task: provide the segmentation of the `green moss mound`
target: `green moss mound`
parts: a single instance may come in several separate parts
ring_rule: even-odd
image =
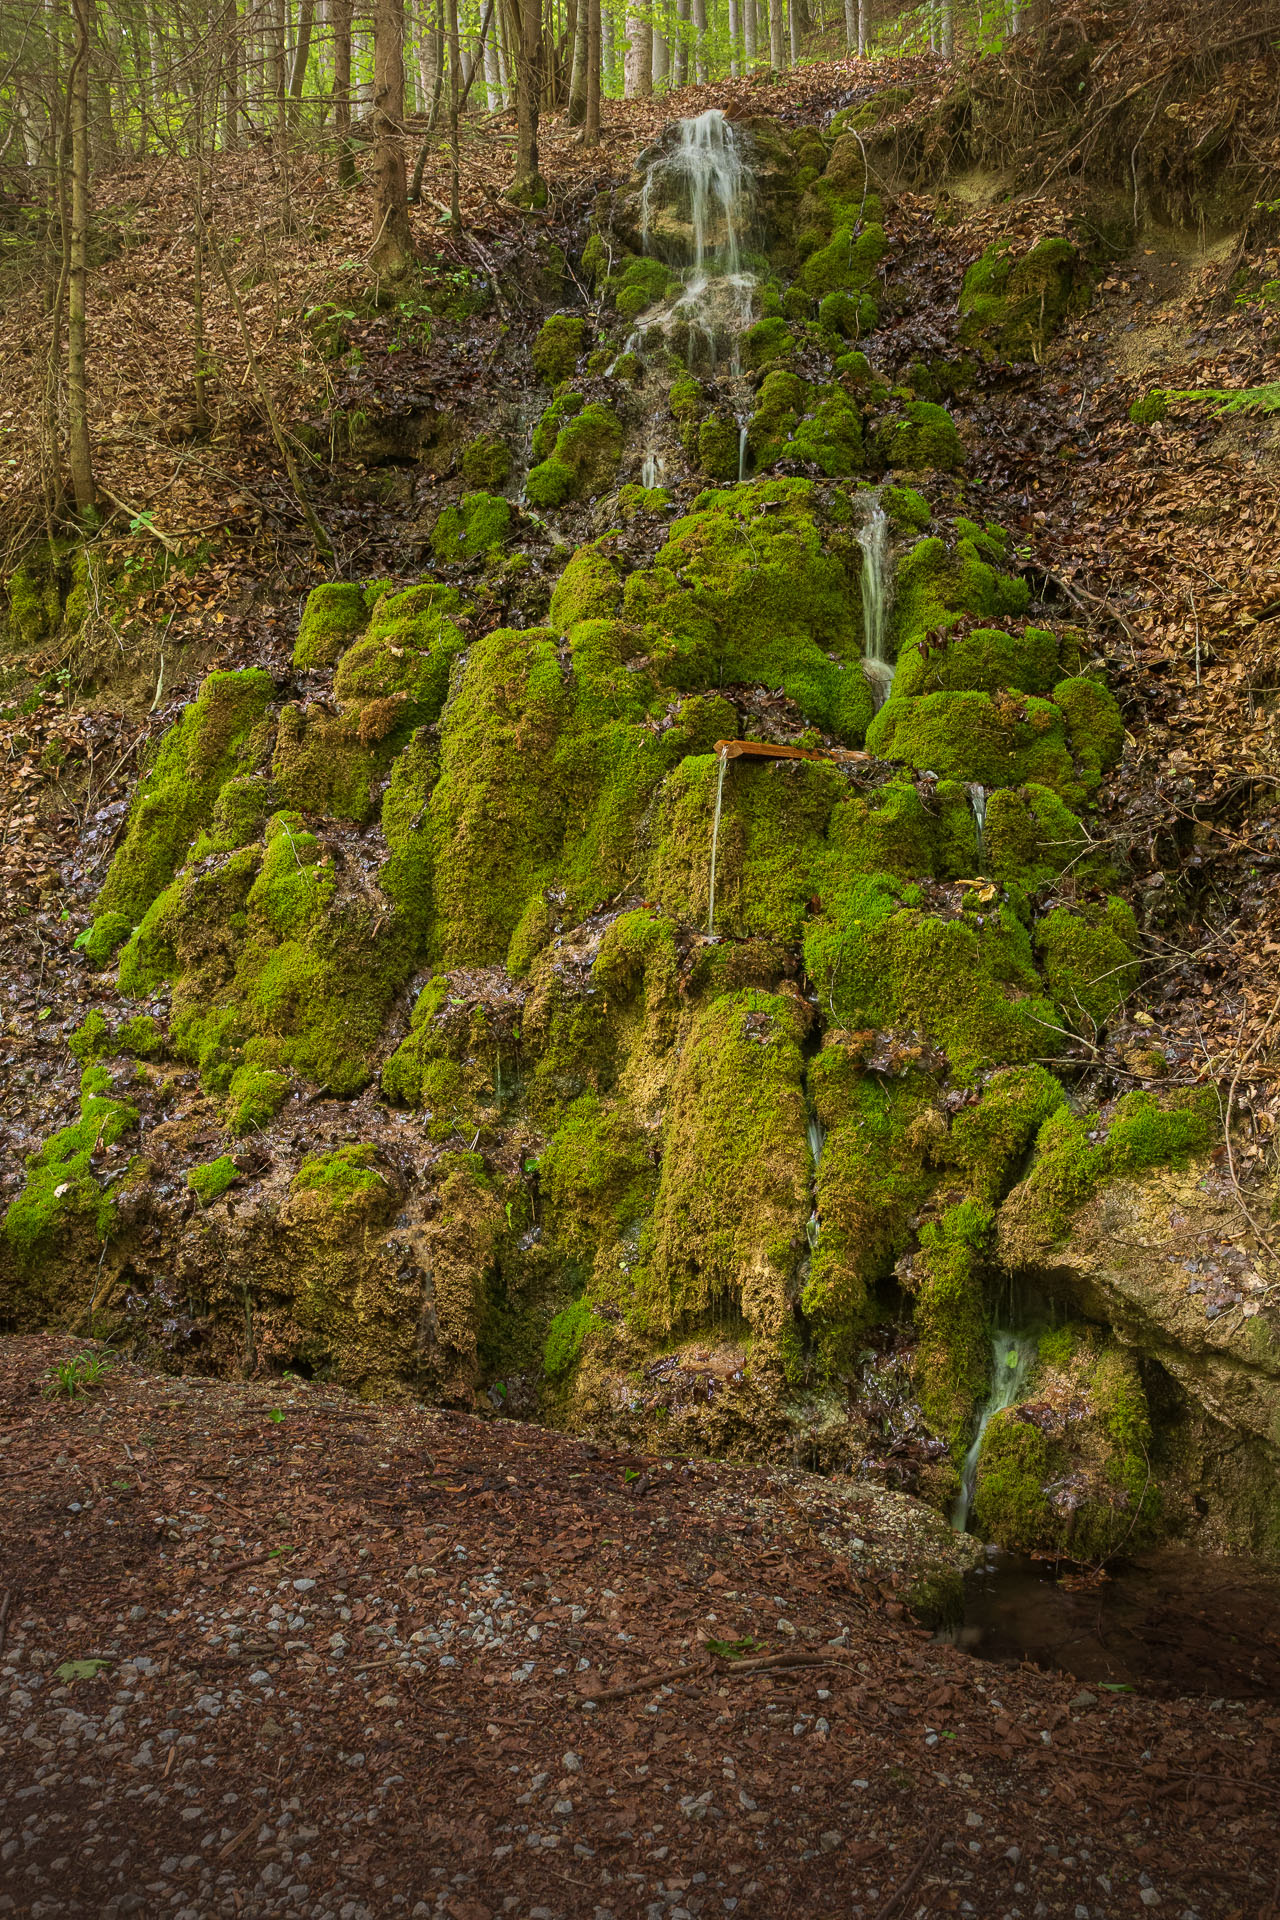
[[[90,1067],[83,1078],[79,1121],[54,1133],[37,1154],[26,1160],[26,1185],[5,1211],[3,1231],[19,1272],[29,1275],[50,1252],[63,1228],[82,1220],[98,1242],[107,1239],[115,1218],[117,1202],[113,1187],[100,1181],[94,1166],[95,1157],[115,1145],[139,1122],[137,1109],[106,1094],[95,1076],[103,1070]]]
[[[186,1184],[197,1196],[202,1206],[207,1206],[226,1192],[239,1176],[234,1160],[229,1156],[223,1155],[212,1161],[193,1167],[188,1171]]]
[[[200,828],[209,823],[220,790],[232,777],[252,771],[266,743],[259,729],[275,689],[269,675],[259,670],[209,674],[194,702],[164,738],[151,771],[141,783],[130,810],[128,828],[98,898],[94,925],[78,943],[96,965],[105,965],[127,931],[134,926],[173,877]]]
[[[534,368],[542,380],[554,386],[571,376],[586,346],[587,322],[583,319],[557,314],[546,321],[534,342],[531,355]]]
[[[292,665],[299,671],[333,666],[346,648],[365,628],[372,610],[383,591],[382,586],[368,587],[345,583],[330,583],[313,589],[308,596],[293,653]]]
[[[965,452],[952,416],[944,407],[928,400],[913,400],[906,404],[900,416],[887,420],[878,430],[876,440],[877,449],[885,464],[892,469],[909,472],[933,470],[948,472],[959,469],[965,462]]]
[[[474,488],[490,492],[502,487],[509,480],[513,467],[513,455],[507,443],[496,435],[486,434],[479,436],[464,448],[460,464],[463,478]]]
[[[967,270],[960,297],[960,339],[988,356],[1016,361],[1040,358],[1050,339],[1070,313],[1079,310],[1088,299],[1088,275],[1074,243],[1064,235],[1046,237],[1021,255],[1010,240],[997,241]]]
[[[509,503],[500,496],[484,491],[465,495],[457,505],[447,508],[439,515],[431,536],[432,551],[440,564],[455,564],[471,560],[501,549],[509,539],[513,515]]]
[[[582,406],[557,431],[553,450],[531,470],[526,481],[526,496],[533,507],[544,510],[558,507],[572,500],[594,497],[610,483],[616,472],[623,441],[623,428],[611,410],[601,404]]]

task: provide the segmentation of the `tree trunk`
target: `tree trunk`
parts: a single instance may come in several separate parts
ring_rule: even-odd
[[[227,152],[237,151],[241,141],[240,112],[240,41],[236,29],[236,23],[233,18],[223,51],[224,93],[223,150]]]
[[[667,85],[669,71],[669,47],[665,31],[666,21],[665,7],[661,14],[661,26],[656,18],[651,30],[651,72],[653,89]],[[655,5],[654,12],[658,16],[658,9]]]
[[[784,41],[783,27],[782,0],[769,0],[768,16],[769,20],[769,47],[771,67],[779,72],[787,65]]]
[[[296,128],[300,117],[300,103],[302,98],[311,46],[314,11],[314,0],[300,0],[296,41],[294,49],[292,67],[289,80],[290,122]]]
[[[739,0],[727,0],[728,57],[730,77],[737,78],[741,72],[741,37]]]
[[[499,27],[496,15],[490,21],[489,30],[484,42],[483,59],[484,79],[489,111],[501,110],[506,104],[501,72],[499,45]]]
[[[333,94],[335,130],[337,143],[337,175],[340,188],[349,189],[357,185],[357,177],[351,132],[352,74],[352,20],[353,0],[332,0],[334,33],[334,71]]]
[[[707,0],[692,0],[692,21],[694,29],[694,73],[697,84],[705,85],[709,77],[707,35]]]
[[[519,204],[537,206],[545,205],[546,189],[539,167],[539,107],[542,76],[542,37],[541,0],[512,0],[512,12],[516,28],[517,161],[516,176],[508,195]]]
[[[943,56],[948,59],[953,58],[955,49],[954,32],[954,17],[953,0],[941,0],[939,11],[940,19],[940,49]]]
[[[789,0],[788,10],[789,22],[791,65],[796,66],[800,62],[803,34],[807,27],[808,23],[802,0]]]
[[[627,49],[625,63],[624,93],[626,98],[649,98],[652,94],[652,28],[648,17],[637,12],[627,17]]]
[[[374,236],[368,259],[375,272],[391,275],[401,274],[413,258],[413,245],[407,206],[407,182],[403,143],[404,97],[403,41],[403,0],[374,0],[374,97],[373,112]]]
[[[601,61],[602,57],[601,0],[587,0],[588,38],[587,67],[587,91],[584,139],[586,146],[597,146],[601,141]]]
[[[1011,0],[1008,10],[1008,31],[1011,36],[1016,36],[1022,33],[1022,9],[1016,0]]]
[[[681,88],[687,83],[689,72],[689,28],[691,17],[691,0],[676,0],[676,21],[672,52],[672,84],[674,88]]]
[[[585,0],[579,0],[576,11],[573,56],[568,105],[568,124],[577,127],[585,125],[588,84],[588,6]]]
[[[268,15],[267,67],[268,89],[273,108],[274,120],[277,135],[283,136],[286,120],[286,52],[285,39],[286,17],[285,0],[270,0]]]
[[[93,36],[93,0],[73,0],[74,48],[69,84],[71,89],[71,209],[68,286],[68,454],[76,511],[83,516],[93,514],[97,498],[88,425],[86,359],[86,302],[90,208],[89,89],[90,48]]]
[[[460,168],[458,138],[459,116],[460,58],[458,11],[458,0],[448,0],[447,16],[448,22],[450,81],[450,206],[451,222],[456,232],[461,229],[460,198]]]
[[[757,17],[756,0],[738,0],[743,19],[744,68],[747,72],[755,65],[757,50]]]

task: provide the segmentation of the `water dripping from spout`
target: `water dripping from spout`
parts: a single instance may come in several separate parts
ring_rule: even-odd
[[[863,672],[871,686],[877,709],[885,702],[892,684],[894,666],[888,657],[889,626],[892,603],[892,578],[889,549],[889,524],[878,491],[873,490],[864,496],[868,503],[866,517],[857,537],[862,552],[861,589],[863,620]]]
[[[953,1528],[961,1533],[967,1530],[975,1492],[979,1457],[987,1428],[993,1416],[1016,1402],[1029,1373],[1036,1351],[1036,1343],[1028,1337],[1006,1330],[996,1330],[992,1342],[993,1368],[991,1389],[981,1413],[974,1437],[963,1463],[961,1489],[953,1505],[950,1517]]]
[[[707,928],[708,937],[714,933],[715,895],[718,849],[718,838],[721,818],[723,789],[728,763],[728,754],[722,750],[718,757],[719,762],[717,780],[710,862],[709,905]]]
[[[741,425],[739,431],[738,460],[737,478],[739,483],[743,483],[746,477],[747,443],[748,429],[746,425]]]

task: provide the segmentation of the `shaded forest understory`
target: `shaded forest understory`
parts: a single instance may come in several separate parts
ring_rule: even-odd
[[[191,383],[188,217],[169,162],[99,180],[90,422],[106,516],[97,534],[39,533],[39,446],[13,425],[7,572],[3,1312],[14,1333],[54,1326],[173,1372],[303,1380],[549,1423],[607,1444],[857,1474],[966,1518],[983,1539],[1091,1564],[1165,1540],[1274,1556],[1280,1411],[1274,1257],[1277,466],[1276,56],[1259,36],[1184,44],[1174,9],[1112,31],[1075,15],[997,61],[836,63],[606,106],[601,149],[543,122],[547,207],[529,214],[502,200],[512,158],[502,117],[463,131],[460,229],[448,225],[448,157],[429,160],[415,269],[369,285],[361,196],[263,153],[218,155],[202,217],[231,266],[204,294],[200,417]],[[2,324],[17,416],[39,386],[38,316],[14,299]],[[957,1605],[954,1553],[938,1547],[916,1600],[930,1619]]]

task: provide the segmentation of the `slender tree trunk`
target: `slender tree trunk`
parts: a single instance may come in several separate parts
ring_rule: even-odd
[[[353,189],[357,183],[354,149],[351,136],[352,74],[352,14],[353,0],[333,0],[334,68],[333,97],[335,129],[337,144],[337,175],[340,188]]]
[[[748,71],[755,65],[757,52],[757,7],[756,0],[738,0],[743,15],[744,69]]]
[[[374,236],[368,260],[376,272],[391,275],[401,274],[413,258],[413,244],[407,206],[407,181],[403,142],[404,100],[403,37],[403,0],[375,0],[374,25]],[[454,0],[454,34],[456,39],[456,4]]]
[[[300,103],[302,98],[311,46],[314,14],[314,0],[300,0],[296,39],[289,82],[290,118],[291,124],[296,127],[300,117]]]
[[[939,28],[940,50],[944,57],[949,59],[953,57],[955,49],[953,0],[941,0],[939,11]]]
[[[225,152],[236,151],[240,145],[240,112],[239,73],[240,45],[235,12],[233,7],[229,14],[229,28],[223,47],[224,107],[222,145]]]
[[[460,170],[458,141],[460,82],[460,55],[458,9],[458,0],[448,0],[447,9],[449,43],[450,97],[449,131],[450,135],[450,207],[451,221],[455,231],[461,229],[460,198]]]
[[[93,514],[97,497],[89,436],[86,363],[86,302],[90,208],[89,85],[90,50],[93,37],[93,0],[73,0],[74,49],[69,83],[71,90],[71,210],[68,283],[68,455],[76,509],[81,516]]]
[[[768,12],[769,24],[769,46],[771,67],[776,70],[781,70],[787,65],[784,40],[782,8],[782,0],[769,0]]]
[[[1020,35],[1023,30],[1022,9],[1016,0],[1011,0],[1008,10],[1008,31],[1011,36]]]
[[[585,144],[589,146],[599,145],[601,136],[601,63],[602,57],[601,0],[586,0],[588,31],[586,113],[584,131]]]
[[[286,117],[286,99],[285,0],[270,0],[267,25],[267,72],[268,92],[273,105],[275,126],[278,135],[283,135]]]
[[[611,4],[602,8],[601,19],[602,48],[601,55],[601,93],[617,88],[618,37],[614,6]]]
[[[687,83],[689,70],[689,26],[691,18],[691,0],[676,0],[675,15],[675,29],[673,38],[671,70],[673,88],[681,88]]]
[[[489,110],[502,109],[506,104],[501,72],[499,45],[499,26],[495,8],[484,43],[483,60],[484,77]]]
[[[692,0],[692,19],[695,37],[694,52],[694,71],[697,84],[706,84],[709,72],[708,63],[708,39],[707,0]]]
[[[795,66],[799,64],[801,55],[802,38],[807,22],[802,0],[788,0],[788,11],[791,65]]]
[[[652,85],[655,90],[667,84],[669,70],[669,52],[668,43],[664,29],[666,25],[665,12],[659,15],[656,4],[654,10],[655,18],[651,28],[651,73]]]
[[[637,12],[628,16],[624,90],[626,98],[647,98],[652,96],[652,49],[653,31],[649,18]]]
[[[574,127],[585,125],[588,83],[588,6],[585,0],[579,0],[576,10],[573,55],[568,105],[568,124]]]
[[[739,0],[727,0],[727,16],[729,77],[739,77],[741,70],[741,33]]]
[[[545,204],[546,188],[540,172],[538,137],[543,54],[542,39],[541,0],[511,0],[516,27],[517,165],[510,196],[519,203],[539,206]]]

